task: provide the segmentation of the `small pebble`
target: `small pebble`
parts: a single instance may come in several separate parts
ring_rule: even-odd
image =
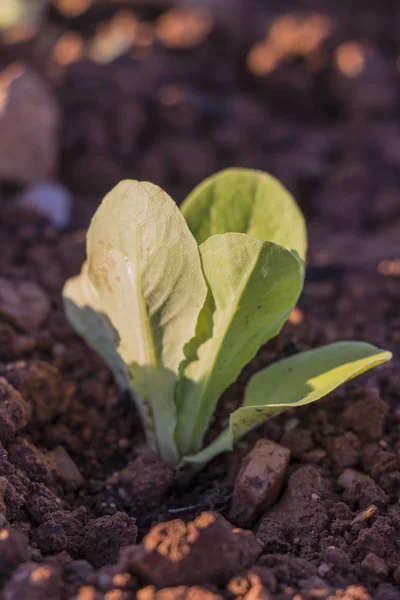
[[[29,188],[20,196],[19,201],[20,205],[32,208],[43,214],[56,228],[61,229],[67,227],[70,221],[72,206],[72,196],[68,189],[56,182],[46,182],[37,184]]]

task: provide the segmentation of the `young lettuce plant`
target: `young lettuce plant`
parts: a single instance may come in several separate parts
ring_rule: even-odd
[[[243,368],[266,342],[277,335],[296,304],[303,286],[307,239],[304,219],[292,196],[270,175],[255,170],[229,169],[207,179],[192,192],[179,210],[173,200],[160,188],[148,182],[123,181],[106,196],[93,218],[87,236],[87,260],[80,275],[67,281],[63,292],[66,314],[73,327],[102,358],[112,371],[118,386],[132,396],[141,417],[148,441],[168,463],[178,466],[189,464],[200,466],[218,454],[231,449],[236,441],[259,424],[290,407],[303,405],[316,401],[346,381],[390,359],[391,354],[364,342],[338,342],[276,362],[253,376],[246,387],[242,406],[231,414],[228,427],[209,445],[204,448],[204,439],[221,395],[236,379]]]

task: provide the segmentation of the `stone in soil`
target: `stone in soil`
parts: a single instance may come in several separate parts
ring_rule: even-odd
[[[64,448],[63,446],[58,446],[49,452],[48,456],[56,462],[62,475],[64,488],[68,491],[75,491],[82,487],[84,483],[84,480],[82,475],[75,463]]]
[[[271,441],[262,439],[258,441],[249,454],[243,459],[241,468],[235,482],[231,509],[229,517],[231,521],[241,527],[250,528],[262,512],[271,508],[278,498],[290,457],[290,451],[286,448]]]
[[[32,208],[47,217],[52,224],[57,228],[62,229],[68,226],[70,220],[70,216],[72,208],[72,198],[70,192],[62,185],[56,182],[49,181],[31,186],[18,198],[18,203],[23,207]]]
[[[232,576],[254,563],[261,549],[253,534],[242,530],[233,528],[230,523],[219,514],[211,512],[204,512],[193,521],[186,523],[181,520],[175,520],[157,525],[150,530],[140,545],[126,548],[122,551],[119,562],[120,568],[124,571],[132,572],[157,587],[187,585],[218,584],[226,582]]]
[[[55,175],[58,161],[59,141],[59,111],[57,103],[46,82],[33,72],[18,65],[13,64],[0,73],[0,87],[3,106],[0,115],[0,181],[24,185],[49,179]]]

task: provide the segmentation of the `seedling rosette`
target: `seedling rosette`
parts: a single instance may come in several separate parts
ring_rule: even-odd
[[[207,179],[190,194],[180,210],[166,192],[149,182],[122,181],[104,199],[93,218],[87,236],[87,260],[80,275],[67,281],[63,293],[66,313],[72,326],[103,359],[113,373],[118,386],[129,393],[137,406],[148,440],[166,461],[178,467],[187,464],[202,465],[218,454],[230,450],[238,439],[263,422],[288,408],[315,402],[346,381],[391,359],[390,353],[362,342],[338,342],[275,362],[252,377],[247,385],[242,406],[231,414],[229,425],[210,445],[204,447],[204,439],[222,393],[231,385],[263,344],[278,334],[296,304],[303,287],[307,241],[304,219],[294,199],[276,179],[259,171],[231,168]]]

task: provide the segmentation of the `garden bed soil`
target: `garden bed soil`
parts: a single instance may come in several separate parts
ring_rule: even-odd
[[[302,56],[286,60],[272,73],[259,78],[246,70],[246,54],[278,14],[294,8],[289,2],[275,9],[254,1],[254,11],[244,11],[244,2],[236,1],[234,10],[222,1],[209,36],[192,48],[172,49],[158,43],[104,66],[82,60],[63,70],[51,70],[44,59],[61,33],[72,30],[90,38],[95,25],[114,13],[94,8],[74,21],[51,9],[37,38],[2,47],[2,65],[19,59],[37,69],[56,91],[61,109],[60,181],[75,193],[71,225],[61,232],[39,213],[18,207],[19,185],[3,181],[0,214],[0,600],[134,600],[302,599],[393,600],[400,598],[400,293],[399,111],[400,89],[396,66],[397,48],[392,9],[371,1],[355,20],[349,12],[357,3],[339,3],[328,13],[332,28],[324,46],[325,63],[314,70]],[[341,388],[319,404],[285,413],[247,436],[232,453],[219,457],[192,479],[178,479],[167,465],[146,449],[135,410],[129,398],[119,395],[104,364],[71,330],[62,311],[61,290],[65,279],[77,273],[85,256],[85,227],[102,194],[123,177],[136,177],[161,183],[178,201],[207,174],[233,164],[272,170],[295,194],[310,222],[310,251],[305,289],[299,304],[277,339],[266,345],[223,398],[210,435],[214,434],[241,400],[244,386],[250,375],[272,361],[303,350],[342,339],[365,340],[395,352],[393,360]],[[280,496],[256,516],[235,518],[231,503],[242,461],[262,438],[290,450],[290,463],[283,469]],[[348,40],[370,40],[363,70],[358,77],[343,76],[337,49]],[[137,2],[136,14],[152,24],[165,7]],[[302,3],[306,9],[321,10],[319,3]]]

